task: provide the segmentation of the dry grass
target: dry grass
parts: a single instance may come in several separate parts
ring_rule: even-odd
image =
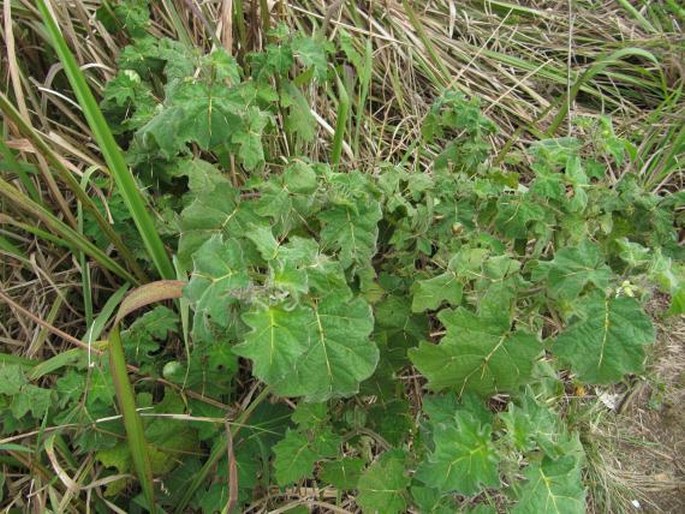
[[[676,513],[685,511],[685,414],[681,408],[685,399],[685,318],[677,317],[658,322],[657,342],[653,351],[646,379],[638,381],[626,391],[621,392],[620,408],[618,413],[609,412],[599,401],[592,407],[600,412],[594,423],[588,423],[588,437],[592,449],[589,454],[593,512],[626,512]]]
[[[618,133],[630,135],[640,143],[637,159],[614,173],[638,172],[653,189],[682,189],[685,144],[676,137],[685,120],[685,104],[680,95],[685,83],[685,20],[644,10],[633,12],[626,2],[589,2],[529,1],[514,3],[475,0],[470,2],[374,0],[358,2],[300,0],[271,2],[270,24],[285,23],[294,29],[322,34],[337,44],[346,32],[360,53],[369,42],[373,57],[370,93],[363,111],[353,110],[353,121],[360,117],[360,145],[351,144],[351,164],[375,173],[379,162],[406,159],[423,168],[414,143],[432,98],[449,86],[481,99],[484,110],[500,129],[492,144],[504,166],[508,158],[537,137],[574,134],[580,129],[565,120],[553,134],[549,129],[561,107],[567,104],[570,116],[611,114]],[[651,389],[637,396],[625,415],[597,428],[608,444],[596,456],[607,500],[629,511],[632,498],[663,512],[683,510],[684,419],[680,408],[684,399],[685,327],[680,319],[662,327],[661,347],[654,365],[656,383],[664,384],[664,393]],[[2,203],[0,235],[22,249],[19,256],[1,248],[0,291],[32,315],[0,302],[0,349],[4,353],[43,361],[70,348],[70,344],[44,327],[51,326],[73,337],[82,338],[89,312],[83,302],[84,270],[80,262],[51,239],[19,229],[36,221]],[[13,100],[19,111],[79,181],[92,167],[105,174],[106,167],[50,48],[32,0],[3,1],[1,90]],[[243,35],[224,13],[229,2],[176,1],[154,3],[152,34],[173,36],[206,49],[218,43],[231,47],[236,56],[265,45],[258,2],[246,3],[247,32]],[[96,92],[114,75],[118,50],[127,42],[123,36],[111,36],[94,17],[100,1],[51,2],[62,30]],[[84,506],[65,481],[54,481],[57,461],[72,458],[57,447],[51,470],[14,451],[11,456],[25,464],[30,473],[5,476],[8,495],[1,506],[45,512],[48,506],[62,503],[66,512],[82,512]],[[64,183],[53,174],[41,150],[12,125],[3,120],[3,138],[19,159],[35,169],[32,180],[39,200],[72,227],[78,226],[75,200]],[[624,59],[584,82],[574,98],[569,93],[588,67],[615,51],[632,46],[652,53],[658,64],[637,56]],[[79,463],[75,484],[110,507],[91,456]],[[93,289],[92,308],[96,314],[119,283],[107,271],[97,268],[89,278]],[[309,91],[321,125],[335,126],[336,102],[321,89]],[[330,513],[329,505],[311,501],[303,491],[285,491],[293,505],[307,505]],[[323,154],[330,140],[323,127],[312,157]],[[661,394],[662,408],[656,411],[645,407],[646,399]],[[110,191],[90,187],[89,194],[106,198]],[[16,442],[35,443],[36,434],[27,434]]]
[[[289,17],[303,29],[326,25],[329,39],[335,40],[344,31],[350,32],[361,45],[367,38],[372,42],[374,55],[374,76],[372,104],[379,107],[366,135],[371,142],[383,141],[388,151],[382,157],[391,159],[397,137],[395,129],[402,124],[401,133],[411,140],[432,97],[444,87],[453,87],[481,99],[486,113],[497,123],[500,133],[492,143],[497,149],[509,144],[526,144],[530,138],[548,134],[548,127],[562,104],[569,102],[571,114],[611,113],[621,134],[649,128],[640,124],[667,99],[669,93],[682,87],[685,78],[682,60],[685,40],[677,27],[654,35],[608,4],[600,6],[563,4],[559,2],[533,2],[520,6],[490,2],[471,2],[465,5],[444,1],[363,3],[287,2]],[[639,58],[630,58],[606,69],[583,85],[576,99],[569,99],[567,93],[588,67],[616,50],[635,46],[650,51],[661,62],[658,66]],[[663,119],[664,124],[679,124],[684,111],[679,110],[673,120]],[[564,124],[556,134],[574,132],[571,124]]]
[[[684,103],[671,97],[685,82],[685,37],[675,17],[670,26],[649,29],[615,4],[532,2],[513,4],[474,1],[463,5],[445,0],[426,2],[334,2],[310,1],[271,2],[271,25],[285,23],[297,30],[322,34],[337,44],[346,32],[360,52],[369,41],[373,52],[373,77],[362,129],[362,141],[354,161],[361,166],[373,166],[383,160],[399,160],[411,147],[432,98],[446,87],[453,87],[481,99],[485,111],[501,129],[492,144],[498,150],[521,147],[541,135],[564,135],[577,130],[566,122],[553,134],[547,130],[561,107],[568,103],[571,114],[611,114],[619,134],[642,134],[647,141],[662,138],[685,120]],[[76,173],[80,163],[101,166],[103,161],[91,143],[88,131],[71,101],[59,66],[53,66],[37,24],[37,12],[27,0],[14,7],[4,34],[7,41],[14,39],[16,51],[7,55],[11,89],[23,112],[30,112],[35,127],[41,129],[66,159],[75,161]],[[154,34],[178,36],[206,49],[218,43],[217,33],[232,40],[235,54],[263,47],[265,37],[258,21],[262,15],[245,7],[250,29],[242,41],[237,28],[221,22],[224,2],[187,2],[180,2],[176,14],[169,11],[170,2],[153,3],[155,23],[151,30]],[[126,41],[112,36],[94,19],[95,3],[81,1],[68,8],[66,3],[56,2],[55,13],[81,64],[87,66],[92,85],[99,90],[115,69],[117,51]],[[614,51],[634,47],[654,54],[658,65],[636,55],[615,63],[583,84],[576,98],[569,99],[567,94],[586,69]],[[316,111],[329,126],[334,126],[335,105],[324,91],[311,91]],[[646,157],[642,155],[632,165],[634,171],[644,170]],[[658,127],[654,123],[654,114],[659,115]]]

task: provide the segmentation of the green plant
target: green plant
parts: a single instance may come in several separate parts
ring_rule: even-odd
[[[613,185],[594,168],[586,171],[579,141],[570,138],[542,141],[531,147],[535,179],[523,186],[516,175],[487,167],[485,138],[494,128],[463,95],[447,92],[431,109],[424,128],[425,147],[440,146],[432,173],[419,175],[389,165],[377,179],[357,172],[336,172],[326,164],[291,158],[280,174],[268,177],[253,173],[241,189],[209,163],[196,158],[184,159],[189,191],[180,219],[179,264],[192,273],[184,294],[194,314],[190,360],[168,366],[169,379],[192,370],[194,355],[226,351],[225,373],[238,373],[237,356],[248,358],[252,375],[270,386],[271,395],[301,399],[273,452],[274,479],[280,487],[311,479],[350,489],[356,482],[335,471],[349,462],[360,485],[358,503],[367,511],[402,512],[411,502],[427,511],[454,511],[456,495],[471,496],[501,490],[516,511],[544,510],[560,496],[570,511],[584,511],[583,451],[575,433],[559,420],[554,402],[564,388],[554,369],[569,367],[580,381],[606,384],[642,370],[645,346],[655,338],[650,320],[633,296],[645,295],[660,266],[664,275],[678,275],[668,259],[682,259],[674,234],[669,203],[642,191],[631,175]],[[411,406],[401,387],[401,370],[412,364],[428,379],[427,387],[437,393],[424,398],[418,425],[413,424]],[[364,469],[364,445],[387,448],[380,459]],[[508,408],[494,415],[483,402],[494,395],[506,395]],[[241,497],[247,499],[254,480],[238,481]],[[443,325],[439,336],[429,337],[427,320]],[[142,137],[158,123],[153,117],[133,139]],[[256,85],[232,83],[244,95]],[[166,157],[186,153],[185,141]],[[188,490],[177,509],[194,500]],[[390,413],[404,423],[382,423]],[[204,150],[224,151],[197,140]],[[242,160],[246,172],[254,168],[252,161]],[[619,148],[611,147],[613,158],[621,158]],[[666,292],[682,288],[678,279]]]
[[[221,49],[205,55],[187,45],[147,35],[147,13],[124,1],[115,12],[132,36],[132,44],[120,53],[118,74],[105,87],[101,107],[137,176],[163,214],[151,234],[163,229],[169,246],[175,247],[176,273],[185,285],[179,304],[156,306],[119,331],[123,316],[116,317],[107,343],[92,345],[38,373],[39,363],[3,354],[0,363],[0,400],[4,433],[20,434],[42,424],[60,437],[40,438],[35,451],[64,462],[65,476],[81,476],[74,456],[90,453],[108,485],[95,507],[103,512],[111,502],[126,510],[225,511],[257,504],[286,509],[290,488],[303,483],[334,489],[338,497],[308,497],[302,503],[326,508],[350,492],[363,512],[498,512],[584,512],[584,450],[577,429],[565,421],[565,387],[572,383],[608,384],[642,371],[646,347],[654,340],[654,329],[642,306],[656,287],[671,297],[670,314],[683,313],[683,249],[677,238],[677,195],[662,197],[645,190],[638,176],[609,177],[600,162],[622,162],[631,146],[614,134],[588,158],[582,141],[569,136],[535,141],[527,151],[530,178],[492,165],[488,140],[497,131],[476,100],[448,88],[427,111],[415,154],[382,164],[377,176],[355,170],[341,159],[346,137],[358,150],[361,113],[368,90],[354,104],[330,44],[274,29],[263,52],[246,54],[243,67]],[[306,96],[315,88],[339,92],[336,126],[327,163],[308,158],[318,132]],[[149,284],[124,300],[122,313],[178,294],[158,295]],[[29,465],[25,447],[3,442],[9,468]],[[77,233],[73,246],[107,264],[97,247]],[[119,295],[92,324],[102,330],[114,311]],[[167,277],[166,256],[152,259]],[[353,132],[347,125],[351,104],[356,118]],[[143,494],[139,496],[131,472],[137,473]],[[71,232],[57,224],[54,230],[66,238]],[[110,208],[121,224],[126,215]]]
[[[118,191],[122,195],[148,251],[150,256],[162,278],[170,279],[174,278],[173,268],[148,210],[119,148],[104,117],[101,112],[84,76],[70,50],[44,0],[38,0],[38,5],[55,49],[61,60],[81,106],[118,187]]]

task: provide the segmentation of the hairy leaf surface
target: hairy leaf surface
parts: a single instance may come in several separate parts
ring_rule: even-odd
[[[337,460],[328,462],[324,465],[320,475],[321,479],[339,489],[343,490],[347,490],[355,488],[360,478],[364,464],[364,460],[360,458],[346,457]]]
[[[209,316],[213,321],[221,326],[227,326],[227,307],[235,301],[236,291],[244,289],[250,284],[250,280],[240,244],[234,239],[223,240],[222,236],[214,235],[193,255],[194,269],[191,279],[185,289],[185,295],[194,305],[196,313],[203,313]]]
[[[254,213],[249,204],[239,202],[238,193],[225,178],[207,177],[204,181],[194,178],[195,182],[200,182],[197,187],[201,188],[197,197],[181,214],[181,234],[179,244],[179,259],[183,267],[188,267],[194,252],[204,243],[215,235],[242,235],[248,232],[250,227],[260,222],[259,218]]]
[[[273,386],[277,393],[286,396],[303,396],[309,401],[323,401],[333,397],[348,396],[358,391],[360,382],[372,374],[378,361],[378,348],[368,339],[374,325],[370,307],[360,298],[349,300],[346,295],[331,293],[316,304],[297,306],[293,312],[286,312],[281,306],[246,315],[245,320],[252,329],[245,342],[235,347],[236,353],[254,360],[254,371],[257,376]]]
[[[442,492],[456,492],[466,495],[476,494],[485,487],[495,487],[499,485],[498,460],[495,449],[491,441],[492,433],[490,425],[485,424],[465,410],[456,413],[451,424],[439,424],[435,427],[433,436],[435,445],[435,449],[417,471],[417,478],[428,485]]]
[[[347,268],[354,264],[363,265],[367,263],[376,252],[376,245],[378,234],[377,224],[382,216],[380,206],[377,201],[369,200],[367,204],[358,205],[356,209],[345,206],[336,206],[320,214],[319,217],[324,224],[321,234],[321,241],[324,248],[331,248],[339,252],[339,258],[342,265]]]
[[[383,455],[363,473],[359,481],[357,501],[365,514],[381,513],[388,514],[393,514],[406,512],[406,490],[411,480],[405,475],[404,456],[400,450],[391,450]]]
[[[276,457],[274,465],[276,472],[276,478],[279,485],[284,486],[300,480],[300,479],[312,476],[313,468],[315,463],[318,458],[318,454],[311,448],[308,440],[304,435],[296,431],[288,430],[284,439],[277,443],[273,450]]]
[[[248,335],[244,343],[236,346],[234,350],[238,355],[253,360],[253,373],[262,380],[268,383],[275,383],[289,376],[297,365],[298,360],[311,345],[311,331],[306,328],[312,323],[312,313],[310,308],[298,306],[291,310],[286,310],[281,306],[271,306],[264,309],[247,313],[243,316],[243,320],[252,330]]]
[[[585,492],[581,480],[581,470],[577,460],[574,456],[565,456],[555,460],[545,458],[541,464],[531,464],[525,474],[528,481],[521,489],[518,503],[512,511],[517,514],[537,513],[544,514],[581,514],[585,512]]]
[[[580,380],[591,383],[609,383],[620,380],[627,373],[636,373],[642,371],[645,356],[644,347],[655,340],[654,328],[649,318],[634,299],[625,297],[607,298],[601,293],[597,292],[586,299],[584,307],[585,318],[574,323],[558,336],[552,348],[553,352],[569,364]]]
[[[586,240],[577,247],[562,248],[558,251],[552,261],[540,264],[534,275],[534,279],[540,279],[544,277],[547,279],[550,295],[555,298],[572,300],[578,297],[586,285],[591,283],[601,289],[606,289],[612,276],[612,271],[606,264],[600,249],[595,245]]]
[[[513,390],[530,378],[533,365],[541,350],[541,346],[536,337],[523,331],[512,331],[506,317],[495,318],[475,314],[462,308],[452,311],[442,311],[438,316],[448,331],[439,344],[422,342],[418,348],[410,351],[410,358],[422,374],[429,379],[429,387],[435,390],[449,388],[461,394],[468,391],[483,395]]]
[[[461,299],[463,290],[462,284],[458,280],[454,272],[449,271],[430,279],[418,281],[414,291],[412,305],[411,307],[413,312],[421,312],[428,310],[437,309],[443,302],[447,302],[453,306],[458,305]]]

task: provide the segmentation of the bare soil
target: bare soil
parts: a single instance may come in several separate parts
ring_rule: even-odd
[[[616,511],[685,514],[685,317],[674,317],[657,321],[658,333],[646,379],[639,381],[624,397],[618,414],[613,419],[615,425],[609,430],[612,443],[603,448],[602,455],[610,481],[617,485],[624,497]]]

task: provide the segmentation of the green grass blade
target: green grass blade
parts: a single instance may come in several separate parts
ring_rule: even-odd
[[[122,152],[117,144],[77,62],[71,52],[44,0],[37,0],[38,6],[54,46],[90,127],[128,209],[131,214],[147,250],[161,277],[168,279],[175,279],[175,272],[162,241],[156,230],[153,219],[147,209],[146,203],[138,188],[137,184],[126,163]]]
[[[150,512],[155,512],[154,488],[151,463],[149,458],[147,445],[142,421],[136,409],[135,397],[132,385],[129,380],[126,363],[118,326],[115,326],[109,334],[109,346],[110,366],[116,393],[127,437],[127,441],[136,473],[147,501]]]
[[[25,223],[17,220],[8,216],[2,216],[2,222],[6,223],[15,227],[22,231],[33,235],[46,242],[50,242],[58,246],[74,251],[74,245],[59,236],[59,234],[55,234],[37,227],[35,224]]]
[[[336,126],[331,153],[331,165],[337,169],[340,161],[347,124],[347,120],[350,108],[350,101],[344,85],[338,76],[336,77],[339,94],[339,102],[337,115]]]
[[[422,23],[417,16],[410,4],[407,0],[403,0],[402,5],[408,17],[411,24],[429,55],[432,62],[428,63],[431,67],[437,67],[436,72],[438,72],[439,84],[442,86],[446,86],[450,81],[450,73],[443,61],[439,56],[431,40],[427,35],[425,31]]]
[[[83,348],[73,348],[62,352],[47,360],[35,360],[9,354],[0,353],[0,365],[16,364],[22,366],[25,370],[27,377],[30,381],[35,381],[64,367],[76,365],[80,363],[83,357]]]
[[[685,155],[685,126],[682,122],[685,117],[685,106],[682,106],[682,100],[685,90],[682,84],[677,88],[673,90],[658,108],[654,110],[646,120],[645,126],[650,127],[642,137],[638,155],[634,162],[635,170],[640,172],[644,187],[649,190],[655,190],[663,183],[668,182],[679,172],[683,169],[683,155]]]
[[[362,124],[364,123],[369,93],[372,85],[373,76],[373,49],[370,39],[367,39],[364,46],[361,65],[356,69],[359,83],[359,93],[356,108],[356,116],[353,141],[353,151],[356,159],[359,157],[359,148]]]
[[[226,453],[228,445],[228,437],[222,434],[216,441],[207,460],[203,465],[199,472],[196,473],[191,483],[184,493],[176,506],[175,513],[180,514],[186,512],[186,507],[200,487],[215,468],[217,463]],[[232,437],[236,436],[239,430],[247,421],[256,407],[264,401],[271,394],[271,390],[267,385],[260,393],[249,405],[231,425],[231,433]]]
[[[653,25],[627,0],[616,0],[632,17],[636,19],[641,26],[648,32],[652,33],[656,33],[657,31]]]
[[[83,348],[74,348],[63,352],[62,352],[47,360],[38,362],[27,375],[30,381],[34,381],[39,379],[46,375],[51,374],[64,367],[75,365],[82,361],[83,357]]]
[[[81,252],[78,257],[81,270],[82,284],[82,293],[86,326],[91,326],[93,321],[93,303],[91,281],[91,270],[85,254]],[[77,216],[78,230],[83,234],[85,221],[82,202],[78,202],[77,207]],[[90,167],[84,174],[81,181],[81,189],[86,191],[91,176],[95,171],[96,167]]]
[[[3,168],[14,172],[17,176],[26,190],[30,198],[36,202],[41,204],[41,198],[35,186],[21,164],[16,160],[11,150],[7,145],[4,140],[0,139],[0,155],[2,155],[4,162]]]
[[[4,236],[0,236],[0,251],[14,256],[23,261],[28,260],[24,252],[18,247],[12,243],[6,238]]]
[[[685,8],[681,6],[679,6],[675,0],[666,0],[666,3],[670,9],[672,13],[676,15],[683,20],[685,20]]]
[[[125,284],[109,297],[104,306],[94,320],[92,324],[88,328],[86,334],[82,339],[83,342],[89,343],[95,341],[99,338],[108,322],[109,322],[113,315],[129,288],[129,284]]]
[[[21,445],[10,443],[0,444],[0,452],[5,451],[3,452],[15,451],[28,453],[32,453],[35,451],[32,449]]]
[[[0,353],[0,365],[18,365],[24,368],[28,369],[32,369],[38,362],[31,359],[12,354]]]
[[[120,304],[129,288],[129,284],[125,284],[109,297],[99,314],[94,318],[93,322],[89,325],[85,335],[83,336],[82,341],[88,345],[88,352],[87,356],[89,367],[92,362],[92,355],[93,343],[98,340],[108,322],[112,319],[115,311]]]
[[[621,49],[605,57],[599,59],[579,77],[573,85],[561,104],[560,109],[547,131],[547,135],[551,137],[556,132],[568,113],[569,108],[584,85],[607,67],[620,61],[626,57],[641,57],[652,62],[658,66],[659,62],[653,54],[641,48],[630,47]]]
[[[502,14],[506,14],[510,12],[517,15],[524,16],[529,16],[537,18],[548,18],[552,14],[539,9],[535,9],[503,1],[489,0],[481,0],[473,3],[484,13],[488,14],[492,11],[498,12]]]
[[[28,138],[68,187],[78,200],[92,215],[98,226],[116,248],[134,274],[138,277],[138,282],[144,282],[148,280],[132,253],[102,214],[97,208],[92,200],[74,177],[70,171],[62,162],[49,145],[45,143],[40,135],[22,116],[20,112],[14,107],[6,96],[0,90],[0,109],[5,115],[17,128],[22,135]]]
[[[176,7],[172,1],[168,0],[164,0],[163,4],[170,18],[171,24],[175,30],[179,41],[188,48],[193,48],[193,41],[187,29],[180,16]]]
[[[244,57],[248,47],[247,30],[245,22],[245,16],[243,10],[243,2],[237,1],[239,2],[233,2],[233,14],[232,12],[234,28],[237,28],[238,38],[238,53],[236,57],[238,61],[241,65],[244,61]]]
[[[155,512],[154,488],[151,463],[150,459],[142,421],[136,409],[135,394],[129,379],[122,342],[119,331],[120,322],[130,313],[140,308],[156,302],[180,297],[185,282],[167,280],[147,284],[133,291],[123,299],[120,305],[108,338],[109,348],[110,365],[119,406],[123,419],[129,448],[136,473],[141,485],[150,512]]]
[[[83,252],[99,262],[102,266],[128,281],[137,282],[136,278],[105,253],[79,233],[54,216],[51,212],[34,202],[0,177],[0,196],[4,197],[18,208],[43,222],[50,231],[62,238],[62,243],[66,245],[74,252]]]
[[[651,163],[646,174],[647,178],[644,183],[647,190],[655,190],[664,183],[668,182],[674,174],[685,168],[683,161],[683,155],[685,155],[685,125],[681,125],[677,132],[675,128],[670,129],[665,136],[660,142],[659,157]]]
[[[190,303],[188,299],[182,296],[178,300],[178,308],[180,316],[182,331],[182,335],[187,366],[182,388],[185,388],[190,371],[190,317]],[[176,256],[173,257],[173,262],[177,275],[177,280],[182,281],[187,281],[187,277],[186,274],[181,267]]]

